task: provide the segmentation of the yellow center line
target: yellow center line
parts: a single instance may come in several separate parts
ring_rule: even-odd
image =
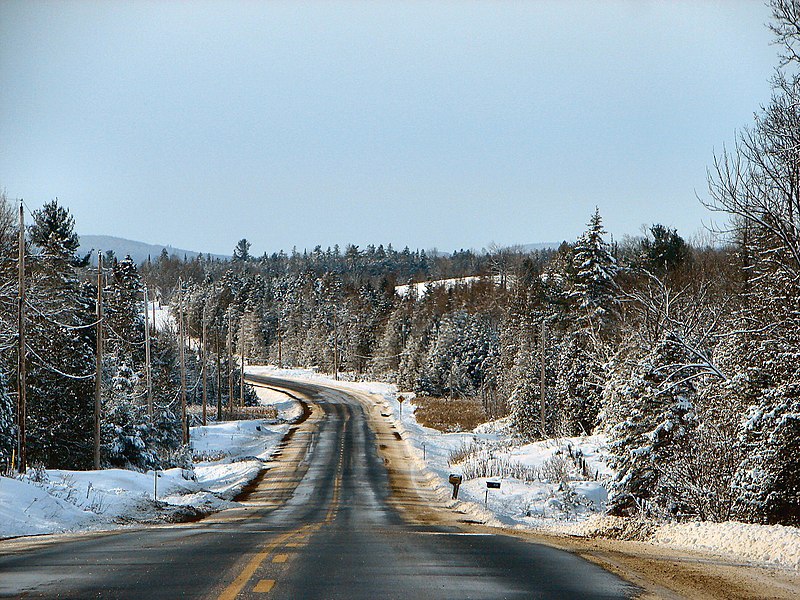
[[[326,515],[325,523],[330,523],[334,520],[338,510],[339,497],[343,474],[344,442],[344,436],[347,426],[347,421],[345,421],[344,426],[338,461],[334,483],[334,488],[330,507]]]
[[[275,580],[263,579],[256,584],[257,585],[253,588],[253,592],[260,593],[267,593],[271,591],[275,584]]]
[[[266,558],[277,548],[295,536],[304,537],[308,531],[314,530],[313,526],[307,525],[300,528],[280,536],[267,545],[259,552],[255,555],[236,579],[222,592],[218,598],[220,600],[234,600],[261,565]]]
[[[219,595],[218,600],[234,600],[256,571],[271,552],[276,548],[291,538],[298,531],[294,531],[280,536],[267,545],[253,557],[237,578]]]
[[[275,563],[283,563],[287,562],[289,555],[285,553],[280,553],[282,554],[277,554],[273,557],[272,562]]]

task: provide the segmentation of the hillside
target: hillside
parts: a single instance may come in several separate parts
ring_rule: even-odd
[[[150,244],[146,243],[112,236],[98,235],[80,235],[80,246],[78,254],[83,255],[93,249],[99,249],[103,251],[112,250],[119,258],[130,255],[137,264],[146,261],[149,255],[153,260],[158,257],[165,248],[170,255],[175,255],[181,258],[185,256],[190,259],[197,257],[201,252],[176,248],[169,245]],[[230,258],[229,256],[211,255],[216,258]]]

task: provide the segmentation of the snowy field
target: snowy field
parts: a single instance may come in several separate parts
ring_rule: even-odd
[[[482,280],[491,281],[499,285],[503,280],[502,276],[496,275],[489,277],[484,277],[472,276],[421,282],[417,283],[395,286],[395,293],[403,298],[411,292],[416,298],[420,298],[426,294],[430,288],[437,287],[441,287],[446,290],[450,290],[456,287],[463,286]],[[506,276],[506,281],[510,282],[511,278]]]
[[[555,439],[523,445],[515,444],[504,420],[482,425],[468,433],[443,433],[420,425],[414,416],[413,393],[398,392],[396,386],[382,383],[337,381],[308,369],[279,369],[272,367],[250,367],[250,372],[316,382],[336,387],[374,394],[381,398],[382,413],[392,419],[413,451],[418,465],[428,471],[432,484],[439,488],[444,504],[488,524],[540,530],[563,535],[589,535],[614,523],[615,518],[604,515],[608,495],[606,487],[613,476],[609,463],[606,436],[600,435]],[[659,525],[647,543],[683,550],[704,551],[732,560],[791,569],[800,569],[800,529],[794,527],[754,525],[735,522],[719,523],[688,522]],[[452,490],[447,478],[452,472],[464,475],[458,502],[447,501]],[[468,478],[474,471],[500,469],[513,472],[515,477],[481,476]],[[448,462],[457,450],[467,457],[453,464]],[[500,489],[490,489],[487,502],[487,481],[500,482]],[[398,394],[406,398],[401,407]]]
[[[220,510],[235,505],[232,501],[259,472],[272,455],[289,426],[286,422],[295,419],[301,412],[298,403],[285,395],[257,387],[260,403],[274,405],[278,410],[280,424],[260,420],[224,422],[191,428],[191,444],[195,462],[191,470],[177,468],[155,473],[151,471],[144,473],[119,469],[92,471],[49,470],[38,473],[37,477],[20,479],[0,477],[0,538],[61,532],[113,529],[139,522],[160,522],[181,519]]]
[[[176,326],[175,321],[170,313],[169,305],[158,303],[160,302],[148,302],[148,316],[152,327],[157,330],[171,329],[175,330]]]

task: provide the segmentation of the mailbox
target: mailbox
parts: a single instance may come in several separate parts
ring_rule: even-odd
[[[486,484],[488,489],[500,489],[501,485],[501,483],[496,481],[487,481]]]
[[[449,476],[449,482],[453,487],[453,491],[452,498],[457,500],[459,488],[462,482],[463,477],[461,474],[457,474],[451,473]]]

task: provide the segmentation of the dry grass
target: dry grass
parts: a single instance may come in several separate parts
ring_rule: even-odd
[[[415,414],[418,422],[425,426],[445,432],[452,432],[471,431],[477,426],[487,421],[488,417],[480,401],[475,399],[455,399],[424,397],[417,397],[412,401],[416,407]]]

